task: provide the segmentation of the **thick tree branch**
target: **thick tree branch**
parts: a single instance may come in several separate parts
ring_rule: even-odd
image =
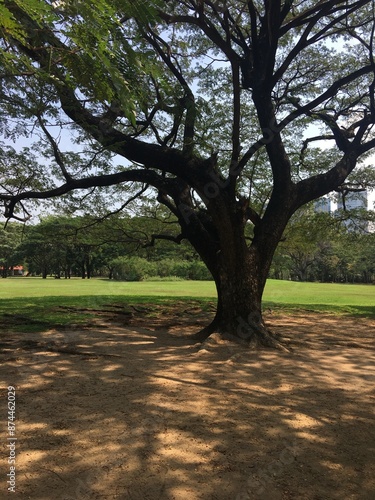
[[[165,192],[159,190],[157,198],[157,201],[165,206],[177,217],[179,213],[178,210],[176,206],[171,200]]]
[[[282,192],[287,198],[291,183],[291,164],[279,131],[279,126],[276,119],[275,109],[273,105],[272,99],[268,89],[265,90],[261,88],[253,91],[253,99],[257,112],[258,118],[263,134],[263,142],[267,151],[273,175],[273,195],[277,192],[279,196]]]
[[[173,236],[164,234],[153,234],[152,233],[150,242],[149,242],[142,246],[145,248],[154,246],[156,241],[159,240],[169,241],[173,242],[177,244],[181,244],[181,243],[184,238],[185,237],[181,234],[177,236]]]
[[[241,148],[240,144],[241,122],[241,100],[240,77],[240,66],[235,61],[232,65],[233,96],[233,107],[232,130],[232,152],[230,166],[230,171],[233,175],[229,175],[232,194],[235,193],[236,177],[232,173],[237,171]]]
[[[337,146],[341,151],[346,152],[349,148],[351,144],[347,137],[347,133],[339,127],[335,119],[329,115],[320,111],[319,113],[312,113],[311,116],[316,117],[322,120],[331,130]]]
[[[59,85],[58,89],[63,110],[72,120],[80,126],[107,149],[132,161],[150,168],[158,169],[164,172],[168,172],[189,182],[195,187],[199,187],[204,181],[205,169],[210,166],[210,159],[204,160],[196,156],[187,157],[185,153],[176,149],[168,148],[158,145],[137,140],[110,126],[99,117],[95,116],[81,104],[74,94],[72,90],[64,86]]]
[[[61,196],[75,190],[92,188],[93,187],[104,187],[119,184],[123,182],[139,182],[145,184],[149,184],[157,188],[175,195],[178,189],[178,185],[176,181],[172,179],[165,179],[160,175],[153,171],[149,170],[132,169],[113,174],[95,176],[91,176],[79,179],[71,179],[66,183],[52,189],[44,191],[27,191],[13,195],[0,194],[0,200],[4,200],[5,210],[4,214],[6,218],[14,218],[14,212],[17,204],[23,200],[30,199],[48,199]]]
[[[325,195],[334,190],[343,183],[348,176],[354,169],[357,163],[358,156],[361,154],[359,152],[352,149],[346,153],[336,165],[327,172],[310,177],[301,181],[296,185],[297,191],[296,204],[294,208],[296,209],[313,200]]]
[[[334,26],[338,25],[341,21],[346,19],[350,15],[354,13],[362,6],[360,1],[350,6],[350,8],[346,7],[340,16],[336,17],[323,28],[321,29],[310,38],[308,37],[316,25],[317,18],[321,19],[324,16],[332,15],[332,5],[328,2],[322,6],[322,10],[307,23],[307,25],[298,41],[275,73],[273,78],[274,84],[281,78],[295,58],[306,48],[312,45],[323,38]],[[339,31],[344,31],[344,28],[339,28]],[[280,30],[283,34],[283,29]]]
[[[363,67],[344,77],[337,80],[324,92],[319,96],[311,101],[307,105],[299,106],[296,110],[292,112],[285,118],[278,123],[277,130],[281,131],[288,125],[301,116],[308,114],[317,107],[336,95],[339,90],[358,79],[359,79],[365,75],[370,74],[374,72],[374,68],[371,64]]]
[[[324,12],[326,16],[328,15],[332,15],[341,10],[346,11],[348,8],[348,4],[347,0],[329,0],[325,1],[316,2],[314,6],[301,13],[283,26],[280,31],[280,35],[282,36],[289,31],[312,22],[316,22],[321,19],[321,12]],[[372,0],[358,0],[350,5],[351,8],[359,9],[365,5],[369,4]]]
[[[195,106],[191,99],[192,93],[187,106],[187,112],[185,134],[185,146],[188,145],[189,155],[182,151],[150,143],[145,143],[125,134],[114,127],[113,109],[110,114],[106,113],[102,116],[95,116],[86,108],[82,104],[76,96],[73,90],[56,66],[50,66],[49,49],[41,44],[37,49],[33,48],[32,40],[34,35],[30,35],[30,42],[27,46],[17,43],[21,51],[37,62],[51,74],[51,83],[57,90],[64,112],[78,125],[109,150],[137,163],[179,176],[186,179],[195,185],[200,176],[202,160],[192,155],[192,137],[194,129]],[[53,33],[48,31],[47,41],[53,47],[68,51],[68,49]],[[27,18],[26,25],[31,26],[31,33],[38,33],[38,26],[23,12],[22,16]],[[186,85],[185,90],[190,90],[181,74],[177,72],[175,76],[180,79],[180,83]]]
[[[358,148],[359,154],[361,154],[361,155],[366,153],[374,148],[375,148],[375,139],[372,139],[361,145]]]

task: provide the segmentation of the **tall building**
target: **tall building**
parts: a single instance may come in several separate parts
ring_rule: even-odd
[[[337,209],[338,213],[345,211],[345,213],[349,215],[348,219],[344,221],[345,226],[350,229],[354,231],[369,232],[370,228],[369,222],[356,215],[356,211],[361,210],[368,210],[368,194],[367,189],[363,191],[355,192],[351,192],[347,193],[344,197],[341,195],[339,196],[337,204]]]
[[[327,197],[322,197],[315,201],[314,208],[315,212],[320,213],[331,213],[331,200]]]
[[[368,210],[368,194],[367,189],[363,191],[355,192],[350,192],[344,196],[344,200],[341,194],[339,197],[337,207],[339,211],[345,209],[348,210],[363,209]]]

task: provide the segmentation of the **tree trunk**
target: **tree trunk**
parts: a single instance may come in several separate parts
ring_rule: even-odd
[[[85,262],[84,258],[82,258],[81,265],[81,278],[84,279],[86,278],[86,273]]]
[[[271,331],[265,325],[262,314],[262,296],[272,261],[273,256],[286,224],[287,218],[279,220],[272,230],[256,227],[251,245],[245,237],[246,220],[243,213],[226,205],[217,203],[214,217],[211,219],[217,231],[212,234],[212,239],[202,238],[198,241],[193,238],[189,238],[211,272],[215,281],[218,297],[216,314],[213,322],[193,337],[201,342],[217,331],[224,338],[257,347],[282,347],[281,343]]]
[[[246,344],[252,347],[281,347],[281,343],[276,337],[266,326],[263,319],[261,301],[268,272],[266,268],[259,270],[254,264],[249,251],[249,257],[241,263],[237,260],[236,264],[232,269],[229,265],[222,266],[220,275],[215,278],[215,282],[218,296],[217,303],[217,309],[215,317],[211,324],[194,336],[196,340],[203,341],[216,332],[221,334],[223,338]]]
[[[2,270],[1,274],[2,278],[7,278],[8,274],[8,265],[6,261],[4,264],[3,262]]]
[[[88,253],[85,258],[85,262],[86,270],[87,279],[91,279],[91,265],[90,256]]]

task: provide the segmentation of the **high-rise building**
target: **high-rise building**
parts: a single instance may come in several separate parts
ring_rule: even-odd
[[[338,204],[337,208],[340,210],[344,209],[348,210],[363,209],[368,210],[368,194],[367,189],[363,191],[355,192],[351,192],[347,193],[344,197],[340,195],[338,200]]]
[[[363,191],[353,192],[348,192],[344,197],[340,194],[337,204],[337,209],[338,213],[345,211],[345,213],[349,215],[349,218],[344,221],[345,226],[350,229],[354,231],[369,232],[370,230],[369,222],[360,217],[356,216],[356,211],[361,210],[368,210],[368,194],[367,189]]]
[[[326,197],[322,197],[315,201],[314,208],[315,212],[320,213],[331,213],[331,201],[330,199]]]

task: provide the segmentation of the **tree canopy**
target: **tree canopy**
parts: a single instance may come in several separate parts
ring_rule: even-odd
[[[216,329],[268,345],[273,343],[261,317],[261,297],[274,252],[291,216],[306,203],[343,186],[348,177],[375,148],[374,124],[375,120],[374,7],[373,0],[321,0],[181,1],[56,1],[29,0],[1,2],[1,123],[5,137],[39,134],[38,152],[46,157],[45,165],[38,164],[25,182],[16,165],[2,173],[0,198],[5,202],[5,216],[25,219],[25,200],[51,198],[100,187],[119,186],[112,193],[120,207],[135,195],[152,195],[178,218],[182,237],[189,240],[214,276],[218,292],[218,315],[203,336]],[[59,130],[70,131],[76,149],[63,148]],[[247,324],[246,335],[237,324]]]

